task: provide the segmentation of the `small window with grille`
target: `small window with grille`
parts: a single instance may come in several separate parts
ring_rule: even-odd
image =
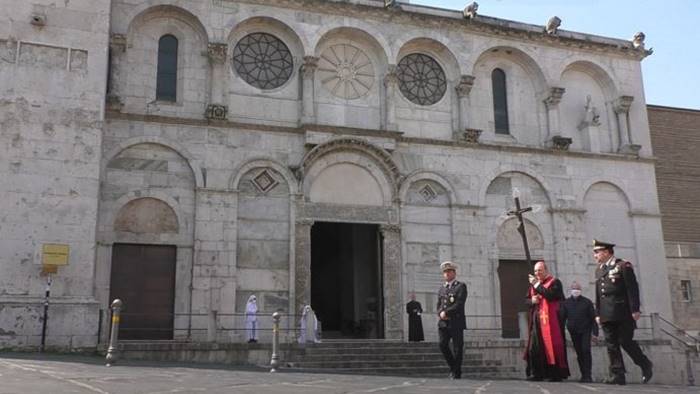
[[[692,292],[691,281],[689,280],[681,280],[681,290],[682,300],[685,302],[691,302],[693,301]]]

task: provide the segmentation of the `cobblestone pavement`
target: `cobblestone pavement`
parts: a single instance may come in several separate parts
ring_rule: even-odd
[[[493,393],[537,393],[541,394],[558,393],[574,394],[579,393],[700,393],[700,389],[692,387],[630,384],[626,386],[611,386],[600,384],[581,384],[576,382],[554,383],[538,383],[510,380],[453,380],[433,378],[368,376],[311,373],[281,372],[273,374],[261,369],[236,369],[223,365],[203,365],[124,361],[112,367],[103,367],[101,358],[69,355],[14,354],[0,353],[0,393],[50,393],[54,394],[75,393],[232,393],[240,394],[287,393],[329,394],[334,393],[407,393],[411,394],[460,393],[486,394]]]

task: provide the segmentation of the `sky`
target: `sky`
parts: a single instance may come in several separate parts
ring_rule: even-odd
[[[646,35],[645,48],[653,48],[654,53],[642,61],[642,68],[646,100],[647,104],[696,109],[700,110],[700,0],[477,0],[479,7],[478,12],[483,15],[533,24],[544,25],[550,17],[555,15],[563,19],[560,29],[630,40],[636,32],[641,31]],[[461,10],[473,0],[411,0],[410,3],[457,10]]]

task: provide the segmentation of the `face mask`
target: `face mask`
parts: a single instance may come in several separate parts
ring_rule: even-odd
[[[574,289],[570,291],[571,295],[576,298],[580,296],[582,292],[581,290]]]

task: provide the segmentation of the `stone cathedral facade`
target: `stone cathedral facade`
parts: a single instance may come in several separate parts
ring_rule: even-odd
[[[466,19],[461,12],[399,3],[391,8],[376,0],[97,0],[59,5],[43,0],[28,3],[0,0],[1,9],[16,9],[16,15],[0,15],[0,283],[0,346],[31,347],[38,344],[46,276],[41,274],[48,243],[68,246],[70,256],[52,277],[47,344],[59,347],[86,348],[106,338],[107,320],[98,318],[114,297],[125,300],[125,338],[239,341],[246,301],[256,294],[262,327],[274,310],[294,314],[310,302],[329,337],[405,339],[405,303],[412,292],[423,305],[427,339],[434,339],[436,291],[441,282],[439,262],[450,259],[459,265],[458,277],[468,284],[468,335],[515,337],[528,270],[516,220],[506,215],[517,193],[524,205],[540,207],[525,217],[532,258],[544,259],[566,286],[577,279],[591,297],[594,265],[589,246],[593,237],[617,243],[616,254],[633,262],[641,284],[642,310],[673,318],[640,62],[648,55],[641,37],[628,41],[508,21],[481,15]],[[217,328],[216,338],[204,338],[210,324]]]

